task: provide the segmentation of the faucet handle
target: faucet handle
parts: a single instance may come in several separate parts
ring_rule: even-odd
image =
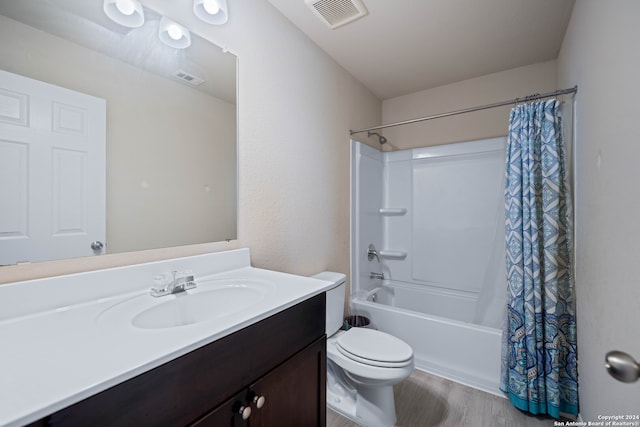
[[[183,270],[173,270],[170,272],[166,272],[158,274],[153,277],[154,282],[159,285],[168,285],[177,280],[185,278],[188,280],[193,281],[194,279],[194,272],[190,269]]]
[[[368,260],[371,261],[375,258],[378,262],[379,264],[380,260],[378,254],[378,252],[375,247],[374,244],[370,244],[368,247],[367,256]]]
[[[153,281],[155,285],[151,289],[151,295],[155,297],[166,295],[170,293],[169,287],[174,281],[173,277],[173,273],[161,273],[153,276]]]
[[[189,269],[185,269],[180,271],[179,270],[177,277],[175,278],[180,278],[184,277],[193,279],[194,277],[194,275],[193,270]]]
[[[180,272],[180,278],[185,281],[184,282],[184,290],[186,290],[194,288],[197,286],[196,283],[194,274],[192,270],[188,269]]]
[[[168,273],[164,273],[158,274],[153,277],[153,280],[155,284],[159,287],[163,288],[170,284],[174,279],[174,275],[172,273]]]

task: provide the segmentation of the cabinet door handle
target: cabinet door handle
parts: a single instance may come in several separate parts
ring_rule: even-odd
[[[266,400],[264,396],[260,396],[256,395],[253,398],[253,402],[256,406],[259,409],[263,407],[265,403]]]
[[[249,418],[251,414],[251,407],[249,406],[241,406],[238,411],[238,415],[239,413],[244,421],[245,420]]]

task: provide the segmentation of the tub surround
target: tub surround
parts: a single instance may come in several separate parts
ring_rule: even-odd
[[[502,137],[437,146],[429,146],[385,153],[353,140],[351,148],[352,228],[352,313],[369,317],[374,327],[406,341],[414,350],[416,367],[494,394],[499,393],[501,323],[503,319],[504,289],[504,232],[500,193],[506,138]],[[370,243],[378,249],[379,260],[367,258]]]
[[[259,322],[324,292],[331,284],[324,281],[250,267],[249,249],[230,251],[10,284],[0,286],[0,340],[4,349],[0,353],[0,426],[23,425],[48,415]],[[220,279],[237,284],[245,281],[259,283],[267,290],[256,303],[233,313],[183,326],[154,329],[137,328],[127,321],[109,321],[109,313],[149,294],[154,275],[168,271],[192,269],[201,288],[225,282]]]

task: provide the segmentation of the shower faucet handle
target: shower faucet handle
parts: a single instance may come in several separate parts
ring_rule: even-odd
[[[373,261],[374,257],[378,262],[380,262],[379,255],[378,257],[378,252],[373,244],[371,244],[368,246],[367,257],[369,261]]]

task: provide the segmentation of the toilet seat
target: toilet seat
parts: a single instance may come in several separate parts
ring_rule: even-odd
[[[336,348],[341,354],[350,359],[370,366],[396,368],[405,367],[413,363],[413,351],[411,347],[403,341],[393,336],[380,331],[364,328],[352,328],[339,336],[336,341]]]

